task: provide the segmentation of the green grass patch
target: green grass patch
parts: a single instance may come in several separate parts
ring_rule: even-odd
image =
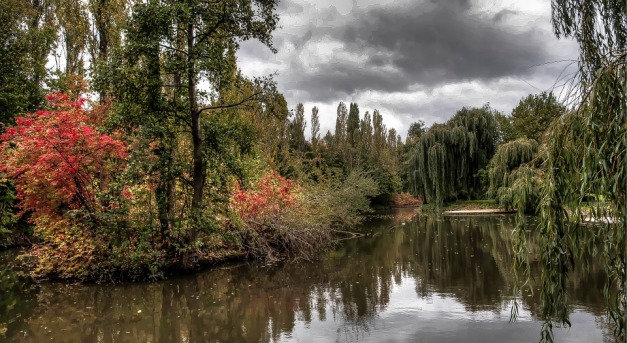
[[[449,203],[444,204],[441,208],[437,208],[435,204],[424,204],[420,207],[422,211],[423,210],[431,211],[438,210],[448,211],[463,210],[495,209],[501,209],[502,207],[497,204],[495,200],[491,199],[480,199],[478,200],[467,200],[457,201]]]

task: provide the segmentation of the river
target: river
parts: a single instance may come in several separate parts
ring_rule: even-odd
[[[539,289],[525,290],[515,298],[520,304],[517,321],[509,321],[513,302],[514,277],[511,250],[511,233],[514,223],[513,216],[449,217],[432,214],[414,216],[415,210],[403,209],[386,215],[374,216],[361,229],[367,236],[343,241],[316,262],[286,262],[274,265],[252,262],[229,264],[190,275],[177,276],[151,283],[79,285],[47,282],[35,285],[15,285],[3,290],[0,306],[0,341],[5,342],[271,342],[538,342],[541,330]],[[607,329],[606,309],[602,291],[605,278],[602,266],[595,266],[592,258],[583,269],[575,271],[569,280],[570,318],[572,326],[554,328],[556,342],[603,342],[611,332]],[[532,268],[533,277],[538,277],[537,268]]]

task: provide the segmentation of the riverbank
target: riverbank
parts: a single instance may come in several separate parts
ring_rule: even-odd
[[[511,296],[515,282],[511,257],[513,218],[474,217],[463,220],[432,215],[408,220],[411,210],[377,212],[355,230],[373,233],[364,238],[345,240],[314,263],[266,263],[262,261],[222,264],[196,272],[147,283],[73,284],[46,282],[33,286],[16,281],[6,285],[2,298],[7,306],[0,313],[0,342],[92,342],[96,341],[135,342],[262,342],[299,340],[370,342],[390,340],[416,341],[416,332],[429,341],[491,341],[528,342],[539,336],[542,322],[535,314],[542,304],[539,292],[519,298],[521,320],[510,324]],[[572,274],[568,285],[571,298],[578,306],[571,314],[573,327],[555,327],[556,342],[602,342],[605,327],[594,324],[604,320],[606,305],[599,280],[605,280],[599,260],[590,260],[590,267]],[[531,269],[535,281],[540,278],[539,270]]]
[[[482,200],[473,200],[457,201],[445,204],[439,208],[432,204],[425,204],[420,206],[421,210],[426,211],[480,211],[504,211],[505,209],[497,204],[495,200],[489,199]]]

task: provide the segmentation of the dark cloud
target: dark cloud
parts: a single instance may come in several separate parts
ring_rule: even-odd
[[[283,15],[293,15],[298,14],[303,12],[304,8],[303,6],[292,1],[288,0],[282,0],[278,2],[277,10],[278,12]]]
[[[401,1],[381,0],[385,3],[366,5],[362,2],[348,0],[339,0],[315,2],[311,0],[281,0],[278,11],[283,28],[277,30],[274,42],[279,54],[273,55],[268,49],[253,41],[244,43],[238,54],[248,65],[247,72],[257,75],[278,71],[277,84],[291,105],[301,102],[327,106],[342,101],[358,101],[367,109],[379,108],[405,126],[419,119],[429,122],[444,121],[463,106],[481,106],[488,101],[507,114],[521,97],[544,90],[553,85],[564,67],[564,63],[546,63],[576,55],[576,44],[570,53],[570,45],[558,42],[551,32],[549,5],[545,16],[532,6],[543,6],[539,1],[528,7],[521,5],[516,10],[497,8],[479,0],[441,0]],[[398,132],[404,132],[403,127],[397,127]]]
[[[305,69],[302,74],[309,80],[313,77],[316,81],[307,83],[307,88],[314,97],[322,99],[334,97],[337,92],[350,94],[362,90],[401,91],[416,83],[431,86],[470,80],[487,80],[512,75],[523,75],[529,72],[529,66],[549,60],[539,31],[530,30],[520,33],[493,21],[470,14],[470,1],[454,1],[433,7],[427,11],[417,6],[410,8],[381,8],[363,11],[353,11],[354,20],[341,27],[331,29],[318,28],[314,32],[342,42],[348,51],[360,55],[368,56],[366,63],[352,63],[348,61],[333,62],[316,69],[315,74]]]

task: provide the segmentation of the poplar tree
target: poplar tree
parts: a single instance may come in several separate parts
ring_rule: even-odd
[[[355,147],[357,144],[359,136],[360,122],[359,109],[357,103],[350,103],[349,110],[346,127],[347,137],[349,142],[352,147]]]
[[[346,106],[343,102],[340,102],[337,109],[337,113],[335,129],[335,143],[336,149],[341,150],[346,142],[347,136],[346,129],[348,113]]]
[[[304,106],[301,102],[297,106],[293,120],[290,124],[290,139],[294,148],[300,152],[305,152],[306,144],[305,134],[306,124],[304,110]]]
[[[312,109],[311,118],[311,142],[314,150],[316,150],[318,146],[318,142],[320,141],[320,125],[318,112],[319,112],[318,108],[314,106]]]

